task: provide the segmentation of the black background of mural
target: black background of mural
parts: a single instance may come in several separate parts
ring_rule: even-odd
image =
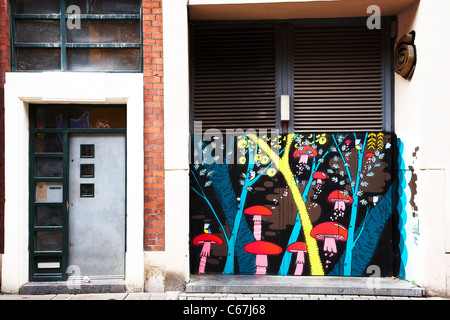
[[[202,246],[192,244],[193,239],[204,232],[205,223],[209,224],[210,232],[224,240],[222,245],[212,245],[206,264],[206,273],[223,273],[227,258],[227,248],[226,237],[223,233],[222,225],[228,237],[231,233],[219,191],[212,178],[215,174],[219,165],[223,174],[219,179],[229,179],[235,199],[236,211],[240,204],[239,197],[243,188],[242,181],[248,174],[248,153],[246,157],[246,163],[242,164],[238,161],[242,155],[236,138],[233,152],[234,164],[206,164],[196,163],[193,155],[191,160],[190,187],[190,251],[191,273],[198,273]],[[396,228],[393,228],[393,214],[395,205],[395,192],[389,192],[394,181],[395,135],[382,133],[384,158],[376,158],[380,166],[364,169],[366,159],[362,161],[362,170],[372,171],[374,176],[361,178],[369,184],[358,188],[364,192],[357,201],[367,201],[366,205],[358,204],[358,212],[356,222],[356,230],[363,224],[367,209],[376,210],[373,204],[374,196],[380,196],[380,204],[386,203],[383,225],[378,226],[378,234],[373,237],[372,249],[359,248],[353,255],[353,259],[366,259],[359,271],[353,274],[359,276],[370,276],[379,271],[379,276],[394,276]],[[268,257],[267,274],[278,275],[284,252],[288,244],[297,213],[297,208],[282,173],[279,171],[273,177],[266,174],[260,176],[258,181],[249,190],[245,199],[244,208],[259,205],[265,206],[273,212],[273,216],[264,216],[262,220],[262,240],[276,244],[282,248],[282,253]],[[320,192],[314,200],[318,184],[314,178],[305,201],[313,226],[332,220],[335,204],[328,201],[327,197],[333,190],[350,190],[350,183],[339,151],[330,151],[330,147],[336,146],[331,134],[323,135],[325,143],[320,144],[311,140],[316,151],[323,150],[315,156],[316,163],[323,156],[323,161],[316,170],[327,173],[328,177],[323,182]],[[317,241],[319,252],[325,275],[343,275],[343,256],[346,249],[346,241],[336,241],[337,253],[331,257],[323,250],[323,241]],[[299,175],[299,160],[293,156],[295,150],[301,148],[297,142],[295,147],[291,146],[289,163],[291,171],[298,180],[299,189],[302,193],[311,176],[312,162],[311,157]],[[349,146],[351,153],[348,157],[349,169],[354,180],[356,176],[357,151],[355,147],[355,135],[351,134],[334,135],[351,141]],[[346,227],[350,225],[351,205],[347,203],[344,215],[333,221]],[[243,213],[243,219],[240,227],[252,233],[254,226],[253,217]],[[242,272],[239,268],[239,260],[235,259],[234,273],[254,273],[253,269]],[[287,275],[293,275],[295,268],[295,257],[292,256]],[[306,254],[303,275],[309,275],[310,262]],[[217,146],[214,155],[220,154],[225,159],[228,150],[225,146],[222,152]],[[305,241],[303,227],[296,241]],[[356,133],[356,137],[364,141],[364,133]],[[255,175],[258,176],[258,170],[265,166],[255,166]],[[377,150],[369,150],[367,144],[363,154]],[[208,202],[196,192],[203,192]],[[384,194],[391,199],[382,202]],[[303,143],[310,134],[303,134]],[[203,141],[204,148],[210,141]],[[345,148],[341,139],[340,148]],[[281,141],[281,150],[285,147]],[[248,241],[255,241],[254,237]],[[212,207],[217,217],[213,214]]]

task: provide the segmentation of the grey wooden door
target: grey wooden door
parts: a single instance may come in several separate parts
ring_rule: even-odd
[[[72,269],[77,270],[80,276],[97,277],[123,277],[124,273],[125,238],[125,134],[71,134],[69,138],[69,239],[68,262]]]

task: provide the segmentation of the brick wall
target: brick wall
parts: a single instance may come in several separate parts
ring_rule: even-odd
[[[164,119],[163,104],[163,65],[162,32],[162,7],[161,0],[150,1],[143,0],[143,48],[145,107],[144,121],[145,175],[145,213],[144,248],[148,251],[164,251],[164,139],[164,130],[163,123]],[[4,94],[5,72],[10,71],[10,56],[9,1],[5,0],[0,0],[0,252],[3,252],[4,244],[4,134]]]
[[[0,0],[0,252],[4,253],[4,210],[5,194],[4,171],[4,94],[5,72],[10,71],[10,43],[9,10],[9,0]]]
[[[144,74],[144,102],[145,106],[144,117],[144,142],[145,162],[144,166],[145,174],[144,189],[145,195],[144,204],[145,208],[144,241],[144,249],[147,251],[161,251],[165,249],[164,192],[164,128],[163,89],[163,59],[162,0],[156,0],[154,1],[142,0],[143,14],[143,52]]]

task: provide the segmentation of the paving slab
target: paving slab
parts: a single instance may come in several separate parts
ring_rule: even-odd
[[[129,293],[125,298],[125,300],[150,300],[151,294],[152,293]]]
[[[178,291],[166,291],[166,300],[178,300],[179,298],[180,292]]]
[[[72,295],[69,300],[123,300],[127,297],[127,293],[111,293],[103,294],[98,293],[94,294],[80,294]]]
[[[56,295],[17,295],[3,294],[1,295],[0,296],[0,300],[50,300],[54,299]]]

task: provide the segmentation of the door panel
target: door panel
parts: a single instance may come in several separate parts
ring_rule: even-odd
[[[78,267],[80,271],[80,276],[124,276],[125,228],[125,134],[71,134],[69,138],[69,258],[69,265]]]

